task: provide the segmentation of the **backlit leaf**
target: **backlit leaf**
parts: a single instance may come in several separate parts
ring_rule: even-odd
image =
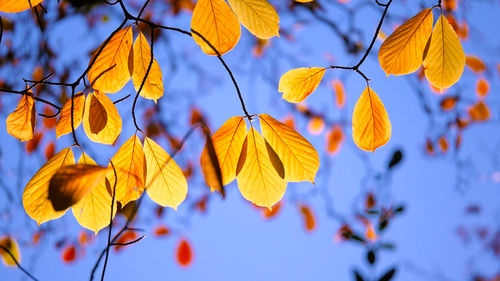
[[[130,79],[129,58],[133,42],[132,31],[132,27],[130,26],[120,30],[114,34],[106,44],[106,41],[100,46],[90,61],[91,67],[87,74],[87,78],[90,82],[93,89],[106,93],[115,93],[122,89]]]
[[[152,200],[162,206],[168,206],[177,209],[178,205],[182,203],[186,197],[188,188],[186,180],[180,168],[165,150],[159,145],[151,139],[146,137],[144,141],[144,149],[147,165],[146,189],[147,193]]]
[[[72,132],[71,119],[71,114],[72,102],[70,98],[64,105],[61,110],[59,120],[56,126],[56,134],[57,138],[68,133]],[[84,112],[85,104],[85,95],[80,91],[75,98],[74,96],[73,122],[74,129],[78,128],[81,124]]]
[[[83,123],[84,129],[89,139],[95,142],[106,144],[113,144],[121,133],[122,125],[122,120],[114,104],[106,95],[97,91],[89,94],[86,99],[85,104]]]
[[[485,71],[486,70],[486,66],[484,62],[478,57],[473,55],[467,55],[466,58],[466,64],[473,72],[477,73],[481,73]]]
[[[8,250],[8,252],[3,250],[4,249],[0,248],[0,257],[2,258],[2,262],[7,266],[16,266],[16,262],[12,259],[12,255],[18,263],[21,263],[21,258],[20,254],[19,247],[16,241],[10,237],[3,237],[0,241],[0,245],[3,247]]]
[[[262,133],[265,139],[276,152],[283,164],[285,171],[285,181],[308,181],[313,182],[316,174],[319,168],[319,157],[315,149],[307,140],[294,130],[266,114],[259,115]]]
[[[345,139],[342,127],[340,125],[336,124],[327,132],[326,137],[326,153],[330,155],[334,155],[338,153]]]
[[[40,225],[44,222],[61,217],[66,211],[55,211],[48,197],[49,193],[49,183],[52,177],[60,167],[74,164],[75,162],[73,154],[70,148],[65,148],[59,152],[40,168],[36,174],[31,179],[26,186],[23,195],[23,205],[26,213]]]
[[[216,190],[221,193],[223,197],[225,196],[223,184],[222,179],[222,173],[219,160],[215,150],[213,142],[209,134],[206,134],[206,144],[204,148],[201,156],[200,163],[206,183],[210,187],[212,192]]]
[[[304,101],[319,85],[324,75],[326,69],[318,67],[311,67],[307,68],[301,68],[293,69],[284,74],[280,79],[279,84],[278,91],[283,93],[282,98],[289,102],[296,103]]]
[[[145,36],[140,31],[135,41],[133,47],[133,53],[134,61],[132,78],[135,89],[138,92],[142,84],[151,60],[151,49]],[[143,98],[152,99],[156,103],[159,98],[163,96],[164,90],[163,86],[162,73],[158,63],[154,57],[152,65],[140,94]]]
[[[95,232],[96,235],[100,230],[109,225],[110,219],[112,195],[107,190],[106,184],[112,192],[113,187],[104,179],[84,197],[72,207],[72,212],[79,224],[86,228]],[[82,154],[78,164],[96,165],[95,161],[86,154]],[[113,208],[113,218],[116,213],[117,208],[117,204],[115,201]]]
[[[34,133],[36,122],[36,116],[35,101],[33,97],[27,94],[23,95],[16,108],[7,118],[6,123],[8,133],[21,141],[28,141],[34,137]]]
[[[267,0],[228,0],[228,2],[242,24],[253,34],[259,38],[263,39],[267,39],[275,36],[279,36],[279,17],[274,8]]]
[[[96,187],[104,181],[107,172],[107,168],[101,167],[96,165],[82,164],[77,164],[75,165],[70,165],[59,168],[55,174],[54,174],[49,183],[49,193],[48,197],[56,211],[62,211],[72,206],[78,202]]]
[[[456,83],[460,78],[463,72],[465,64],[465,55],[457,35],[448,21],[442,14],[435,25],[435,26],[428,44],[428,49],[424,55],[424,59],[423,64],[426,76],[430,83],[441,90],[449,87]]]
[[[240,24],[238,19],[229,6],[224,0],[198,0],[192,15],[191,28],[203,36],[221,55],[233,49],[239,40],[241,32]],[[216,53],[201,37],[193,33],[193,38],[205,53],[211,55],[216,55]]]
[[[145,156],[141,142],[135,133],[123,144],[112,158],[111,161],[113,163],[117,176],[116,193],[115,198],[124,206],[129,202],[138,199],[145,189],[146,165]],[[109,172],[108,175],[108,179],[111,187],[113,187],[115,183],[115,179],[114,172]]]
[[[267,151],[264,138],[252,127],[247,134],[247,146],[246,158],[237,178],[239,189],[244,198],[259,206],[262,206],[270,208],[282,198],[285,192],[287,184],[285,180],[280,177],[273,166]]]
[[[247,128],[245,120],[241,117],[232,117],[225,122],[213,135],[212,138],[220,165],[222,173],[223,184],[226,185],[233,181],[236,176],[236,168],[238,161],[247,132]]]
[[[424,50],[427,42],[432,32],[433,18],[432,9],[428,7],[407,21],[399,27],[385,40],[380,48],[378,57],[381,66],[387,75],[393,74],[400,75],[411,73],[416,71],[422,63]]]
[[[1,1],[0,2],[0,11],[2,12],[11,13],[15,13],[23,11],[31,8],[36,6],[42,2],[44,0],[3,0]]]
[[[391,124],[388,115],[382,102],[374,91],[367,87],[363,92],[356,104],[353,112],[352,123],[352,132],[354,141],[359,148],[369,151],[375,151],[375,149],[387,143],[391,135]]]
[[[309,206],[303,204],[299,204],[298,208],[299,208],[304,224],[304,227],[306,231],[311,232],[315,230],[316,226],[316,221],[315,216],[312,210]]]

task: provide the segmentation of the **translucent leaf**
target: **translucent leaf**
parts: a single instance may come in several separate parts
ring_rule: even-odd
[[[430,83],[441,90],[449,87],[456,83],[460,78],[463,72],[465,64],[465,55],[457,35],[448,21],[442,14],[436,23],[427,47],[428,49],[424,55],[424,59],[423,63],[425,74]]]
[[[388,115],[382,102],[374,91],[373,92],[368,86],[362,93],[355,106],[352,119],[352,132],[354,141],[359,148],[369,151],[375,151],[375,149],[387,143],[391,135],[391,124]]]
[[[107,172],[107,168],[101,167],[96,165],[82,164],[77,164],[75,165],[70,165],[59,168],[55,174],[54,174],[49,183],[49,193],[48,197],[56,211],[60,211],[65,210],[78,202],[96,187],[104,181]]]
[[[180,168],[165,150],[151,139],[146,137],[144,141],[144,150],[148,169],[146,181],[147,185],[147,193],[152,200],[162,206],[168,206],[177,209],[178,205],[182,203],[186,197],[188,188],[186,180]]]
[[[142,145],[138,137],[134,134],[123,144],[112,158],[111,161],[113,163],[117,176],[116,193],[115,197],[117,201],[121,202],[124,207],[128,202],[133,201],[139,198],[145,189],[146,167],[146,163],[145,156]],[[114,172],[110,172],[108,175],[108,179],[112,187],[114,186],[115,182]]]
[[[0,10],[1,12],[12,13],[22,12],[23,11],[31,8],[36,6],[42,2],[44,0],[3,0],[1,1],[0,2]]]
[[[142,84],[151,60],[151,49],[145,36],[140,31],[135,41],[133,47],[134,61],[132,78],[135,89],[138,92]],[[155,104],[159,98],[163,96],[164,90],[163,86],[162,73],[159,64],[154,58],[152,65],[140,94],[143,98],[154,100]]]
[[[222,196],[225,196],[223,185],[222,176],[222,172],[220,167],[220,163],[215,150],[213,142],[209,134],[206,134],[206,144],[203,150],[200,160],[200,164],[202,169],[206,184],[210,187],[212,192],[216,190],[222,194]]]
[[[282,198],[285,192],[287,184],[285,180],[281,178],[274,168],[267,151],[264,138],[252,127],[249,131],[247,136],[246,157],[243,165],[237,177],[239,189],[244,198],[259,206],[262,206],[270,208]]]
[[[319,157],[313,146],[303,137],[293,129],[278,121],[266,114],[259,115],[262,133],[266,141],[268,141],[270,145],[282,161],[285,171],[285,181],[308,181],[313,182],[316,174],[319,168]]]
[[[8,252],[3,250],[4,249],[0,248],[0,257],[2,258],[2,262],[7,266],[16,266],[16,261],[21,264],[21,257],[19,247],[17,243],[13,238],[9,237],[3,237],[0,241],[0,245],[8,250]],[[13,258],[12,260],[12,255],[15,259],[15,262]]]
[[[83,122],[84,129],[89,139],[98,143],[109,144],[113,144],[121,133],[122,125],[122,120],[114,104],[106,95],[96,91],[95,93],[91,93],[86,97]]]
[[[110,219],[112,195],[108,192],[106,184],[111,192],[114,188],[105,180],[103,180],[84,197],[72,207],[72,212],[79,224],[88,229],[94,231],[97,236],[98,231],[109,225]],[[86,154],[83,154],[78,163],[90,165],[96,165],[96,162]],[[113,208],[113,218],[116,213],[117,208],[117,204],[115,201]]]
[[[120,30],[113,35],[109,41],[105,44],[106,41],[100,46],[90,61],[91,67],[87,74],[87,78],[90,82],[93,89],[106,93],[115,93],[122,89],[130,79],[131,72],[129,69],[129,57],[131,50],[133,41],[132,32],[132,27],[130,26]]]
[[[279,36],[279,17],[274,8],[267,0],[228,0],[228,2],[242,24],[253,34],[259,38],[263,39],[267,39],[275,36]]]
[[[398,28],[385,40],[380,48],[378,57],[381,66],[387,75],[393,74],[398,75],[408,74],[416,71],[422,64],[424,50],[427,42],[432,32],[433,18],[432,9],[428,8],[423,10],[419,13],[407,21]]]
[[[64,105],[61,110],[59,120],[56,126],[56,135],[58,139],[61,136],[72,132],[71,119],[71,114],[72,102],[70,98]],[[85,95],[80,91],[74,99],[73,123],[75,130],[80,126],[83,117],[85,104]]]
[[[6,123],[8,133],[21,141],[28,141],[34,137],[34,133],[36,122],[36,116],[35,101],[33,97],[27,94],[23,95],[16,108],[7,118]]]
[[[27,184],[23,193],[23,205],[26,212],[30,217],[36,221],[39,225],[47,221],[58,218],[64,215],[65,211],[55,211],[48,197],[49,191],[49,183],[52,177],[60,167],[74,164],[75,162],[73,154],[70,148],[65,148],[59,152],[40,168]]]
[[[473,55],[467,55],[466,58],[466,64],[473,72],[477,73],[481,73],[485,71],[486,70],[486,66],[484,62],[478,57]]]
[[[201,34],[221,55],[229,51],[235,47],[239,40],[241,33],[240,23],[228,4],[223,0],[198,0],[192,15],[191,28]],[[193,38],[197,44],[201,47],[202,51],[210,55],[216,55],[212,48],[199,36],[193,33]]]
[[[319,85],[324,75],[326,69],[318,67],[310,67],[308,68],[301,68],[293,69],[284,74],[281,78],[279,82],[279,86],[278,91],[283,93],[282,98],[289,102],[296,103],[304,101]]]
[[[247,127],[243,117],[232,117],[225,122],[213,135],[212,138],[222,172],[223,184],[226,185],[233,181],[236,176],[236,168],[238,161],[247,132]]]

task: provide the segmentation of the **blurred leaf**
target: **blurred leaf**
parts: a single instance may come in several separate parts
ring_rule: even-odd
[[[402,151],[398,149],[393,154],[391,160],[390,160],[388,165],[388,169],[392,169],[393,168],[400,163],[403,157],[403,155]]]
[[[394,268],[392,269],[387,272],[381,277],[377,280],[380,281],[390,281],[393,277],[396,271],[396,268]]]

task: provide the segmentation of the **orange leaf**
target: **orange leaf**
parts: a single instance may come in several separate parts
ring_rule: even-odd
[[[374,152],[375,149],[387,143],[391,136],[391,124],[388,115],[382,102],[374,91],[373,92],[368,86],[361,95],[356,104],[353,112],[352,123],[353,139],[357,146],[361,149]]]
[[[68,133],[72,132],[71,119],[72,99],[71,101],[71,97],[64,105],[61,110],[60,114],[59,119],[56,126],[56,134],[57,138]],[[78,92],[74,98],[73,119],[73,125],[75,130],[80,126],[83,117],[85,104],[85,96],[82,92]]]
[[[34,133],[36,122],[36,116],[35,101],[31,94],[31,90],[30,93],[23,95],[15,111],[10,114],[9,115],[6,121],[7,131],[8,133],[21,141],[28,141],[34,137]]]
[[[193,253],[192,248],[190,244],[187,240],[183,239],[178,243],[176,253],[177,261],[181,267],[186,267],[190,265],[191,265],[193,258]]]

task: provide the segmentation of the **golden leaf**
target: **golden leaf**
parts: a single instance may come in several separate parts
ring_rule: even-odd
[[[56,126],[56,135],[58,139],[61,136],[72,132],[71,119],[71,114],[72,102],[70,98],[64,105],[61,110],[59,120]],[[82,92],[78,92],[76,97],[74,97],[73,122],[74,129],[78,128],[81,124],[84,112],[85,102],[85,96]]]
[[[21,141],[28,141],[34,137],[34,133],[36,122],[36,116],[35,101],[33,97],[27,94],[23,95],[16,108],[7,118],[6,123],[7,131],[8,133]]]
[[[252,127],[247,134],[247,149],[244,163],[237,177],[239,189],[244,198],[259,206],[270,208],[282,198],[285,192],[287,183],[276,171],[269,157],[264,138]]]
[[[213,135],[212,138],[219,162],[222,173],[222,179],[223,185],[226,185],[233,181],[236,177],[236,168],[247,132],[247,127],[243,117],[232,117],[225,122]]]
[[[73,154],[70,148],[65,148],[59,152],[43,165],[31,179],[27,184],[23,193],[23,205],[27,214],[38,223],[38,225],[50,220],[56,219],[64,215],[65,211],[55,211],[48,197],[49,191],[49,183],[52,177],[57,171],[61,167],[74,164],[75,162]]]
[[[60,211],[65,210],[77,203],[97,186],[103,182],[107,172],[107,168],[101,167],[96,165],[82,164],[77,164],[75,165],[70,165],[59,168],[49,182],[49,192],[48,197],[56,211]]]
[[[284,74],[281,78],[279,82],[279,87],[278,91],[283,93],[282,98],[289,102],[294,103],[302,102],[317,88],[321,81],[324,75],[326,69],[318,67],[310,67],[306,68],[301,68],[293,69]]]
[[[132,78],[135,89],[138,92],[142,84],[150,63],[151,61],[151,49],[145,36],[140,31],[135,41],[133,47],[134,61]],[[153,57],[153,62],[150,70],[142,88],[140,94],[143,98],[154,100],[155,104],[159,98],[163,96],[164,90],[163,86],[162,73],[158,62]]]
[[[134,135],[123,144],[112,158],[111,161],[113,164],[117,174],[116,194],[115,196],[116,200],[122,203],[122,206],[126,205],[128,202],[133,201],[139,198],[145,189],[146,165],[145,156],[142,145],[137,135]],[[114,186],[115,182],[114,172],[109,172],[108,177],[111,186]]]
[[[113,189],[108,180],[104,179],[102,181],[77,203],[72,208],[72,212],[79,224],[88,229],[94,231],[97,236],[98,231],[109,225],[110,219],[112,195],[108,192],[107,187],[112,191]],[[86,154],[83,153],[78,163],[90,165],[96,165],[95,161]],[[116,201],[113,205],[113,218],[117,209],[117,205]],[[114,172],[112,176],[114,177]]]
[[[176,163],[164,149],[151,139],[146,137],[144,141],[144,150],[148,169],[146,181],[147,185],[147,193],[152,200],[162,206],[168,206],[177,209],[178,205],[182,203],[186,197],[188,188],[186,180],[180,168]]]
[[[130,26],[120,30],[114,34],[106,44],[106,41],[100,46],[90,61],[91,67],[87,74],[87,78],[90,82],[93,89],[106,93],[115,93],[122,89],[130,79],[131,72],[129,68],[129,56],[131,51],[133,40],[132,31],[132,27]]]
[[[436,24],[427,47],[428,49],[424,54],[424,59],[423,64],[426,76],[430,83],[441,90],[449,87],[456,83],[460,78],[463,72],[465,64],[465,55],[458,37],[453,28],[445,17],[441,15]]]
[[[198,0],[194,10],[191,22],[191,29],[196,31],[204,37],[221,55],[229,51],[234,48],[238,42],[241,34],[240,24],[237,18],[227,3],[223,0]],[[216,52],[199,36],[193,33],[193,38],[197,44],[201,47],[202,51],[209,55],[216,55]]]
[[[21,258],[18,244],[17,243],[13,238],[7,236],[0,239],[0,246],[1,246],[8,250],[8,252],[3,250],[4,249],[0,248],[0,256],[2,259],[3,263],[7,266],[16,266],[16,261],[18,262],[17,263],[21,263]],[[12,256],[8,253],[9,251],[12,255]],[[14,256],[15,260],[11,257]]]
[[[375,149],[387,143],[391,135],[391,124],[388,115],[382,102],[374,91],[373,92],[368,86],[362,93],[355,106],[352,119],[352,132],[354,141],[359,148],[369,151],[375,151]]]
[[[253,34],[259,38],[263,39],[267,39],[275,36],[279,36],[279,17],[274,8],[267,0],[228,0],[228,2],[242,24]]]
[[[282,161],[285,171],[285,180],[289,182],[292,181],[308,181],[313,182],[316,174],[319,168],[319,157],[313,146],[301,135],[291,128],[266,114],[259,115],[262,133],[266,141],[268,141],[270,145]]]
[[[122,125],[122,120],[114,104],[106,95],[97,91],[88,95],[85,102],[85,107],[84,111],[83,124],[85,132],[89,139],[95,142],[106,144],[113,144],[121,133]]]
[[[204,148],[200,159],[200,163],[206,183],[210,187],[212,192],[216,190],[221,193],[223,197],[225,196],[223,184],[223,178],[219,160],[216,152],[214,146],[212,139],[208,130],[204,130],[206,137],[206,144]]]
[[[419,13],[407,21],[398,28],[385,40],[380,48],[378,56],[381,67],[387,75],[393,74],[398,75],[408,74],[416,71],[421,66],[423,59],[423,55],[426,44],[432,32],[433,20],[432,8],[428,8],[423,10]]]
[[[44,0],[4,0],[0,1],[0,10],[1,12],[12,13],[22,12],[23,11],[34,7],[41,3]]]

